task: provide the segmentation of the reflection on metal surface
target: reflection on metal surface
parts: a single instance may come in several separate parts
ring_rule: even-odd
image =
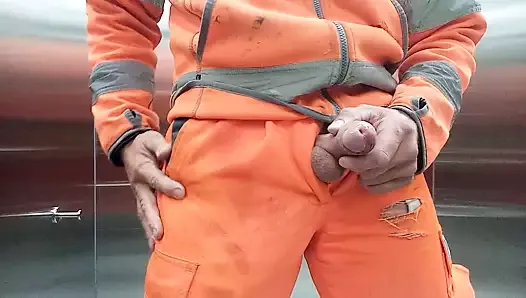
[[[1,148],[0,149],[0,153],[4,153],[23,152],[28,152],[47,151],[54,151],[62,149],[58,147],[11,147],[13,148],[7,147],[3,147]]]
[[[436,204],[437,214],[442,217],[451,217],[474,218],[519,218],[523,219],[526,218],[526,209],[522,206],[505,206],[499,205],[491,206],[471,205],[467,204],[461,205]]]
[[[99,187],[129,187],[130,185],[130,183],[125,181],[109,181],[111,182],[103,183],[90,184],[82,185],[83,186],[87,186],[94,187],[92,186]]]
[[[61,220],[65,218],[69,218],[74,219],[81,220],[81,216],[82,210],[63,212],[59,212],[59,207],[55,206],[48,210],[42,211],[36,211],[24,213],[16,213],[10,214],[0,215],[0,218],[22,218],[29,217],[33,218],[37,217],[38,218],[43,217],[45,218],[49,217],[53,223],[57,223]]]

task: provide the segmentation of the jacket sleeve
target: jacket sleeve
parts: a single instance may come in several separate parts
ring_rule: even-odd
[[[154,51],[161,39],[161,33],[158,24],[163,11],[164,0],[86,0],[88,22],[87,22],[89,61],[92,72],[90,78],[90,89],[92,93],[92,113],[94,118],[95,126],[102,148],[114,165],[122,166],[120,152],[122,148],[139,134],[151,129],[159,130],[159,118],[150,108],[153,99],[154,89],[154,72],[157,62],[157,58]]]
[[[399,67],[400,83],[397,87],[391,107],[404,112],[416,122],[419,132],[419,153],[417,174],[422,173],[432,164],[449,138],[449,132],[456,116],[460,111],[462,95],[467,88],[476,67],[474,56],[475,47],[486,32],[486,22],[480,11],[480,5],[473,0],[431,0],[427,1],[415,0],[409,1],[405,0],[409,32],[409,48],[406,57]]]

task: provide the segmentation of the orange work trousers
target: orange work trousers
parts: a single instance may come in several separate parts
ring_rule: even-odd
[[[190,118],[180,127],[170,129],[166,139],[174,143],[171,157],[165,168],[166,174],[186,187],[187,195],[184,200],[176,200],[159,194],[158,201],[164,232],[163,238],[157,242],[147,267],[145,282],[145,297],[152,298],[290,298],[304,254],[317,290],[322,298],[469,298],[474,297],[467,269],[453,264],[437,218],[435,208],[423,175],[418,175],[411,185],[388,194],[376,195],[367,192],[358,184],[356,175],[349,173],[336,183],[327,184],[318,180],[311,169],[310,158],[315,138],[320,130],[319,125],[310,119],[289,121],[195,120]],[[172,141],[172,131],[179,133]]]

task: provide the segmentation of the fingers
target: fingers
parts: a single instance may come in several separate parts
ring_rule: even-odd
[[[408,185],[412,182],[413,178],[414,177],[401,177],[382,184],[375,185],[371,185],[363,186],[370,192],[376,194],[380,194],[390,192]]]
[[[181,199],[185,196],[185,189],[180,183],[173,180],[168,177],[159,169],[158,162],[169,158],[171,150],[171,145],[166,142],[164,138],[160,133],[153,131],[148,131],[137,136],[130,146],[125,149],[124,154],[123,162],[125,166],[128,177],[132,183],[146,183],[152,188],[174,198]]]
[[[155,240],[152,232],[149,226],[145,217],[144,213],[140,207],[139,201],[137,199],[137,214],[142,226],[145,233],[146,238],[148,242],[148,245],[151,251],[153,251],[155,243]]]
[[[178,182],[171,179],[162,172],[153,161],[141,164],[140,169],[140,175],[142,176],[142,180],[146,183],[152,188],[167,195],[177,199],[182,199],[185,195],[185,190],[182,184]]]
[[[167,143],[163,143],[165,144],[160,145],[158,149],[154,153],[158,161],[160,162],[168,160],[170,156],[172,148],[171,144]]]
[[[379,110],[377,110],[377,107],[365,105],[360,106],[355,108],[347,108],[342,110],[335,119],[328,127],[328,131],[335,136],[339,131],[346,123],[354,121],[365,121],[371,123],[377,118]]]
[[[363,172],[364,173],[359,174],[359,181],[362,185],[367,186],[371,186],[383,184],[401,177],[413,178],[417,165],[413,162],[407,162],[399,166],[397,166],[386,171],[376,169]]]
[[[149,131],[137,136],[138,141],[142,143],[147,150],[153,154],[157,159],[157,161],[162,161],[167,160],[171,152],[171,146],[160,133],[153,131]]]
[[[352,171],[356,173],[363,173],[363,172],[375,169],[380,169],[387,170],[399,144],[397,143],[393,143],[388,145],[388,147],[383,149],[375,147],[368,155],[362,156],[342,156],[339,160],[339,164],[343,167]]]
[[[418,134],[415,122],[404,114],[392,109],[365,105],[354,108],[345,108],[328,128],[329,132],[350,152],[367,151],[367,147],[372,148],[368,154],[357,156],[359,154],[345,154],[337,158],[339,165],[358,174],[360,183],[369,190],[376,193],[387,192],[402,187],[411,182],[416,171],[418,151]],[[368,124],[360,128],[361,123]],[[375,143],[371,142],[374,136]]]
[[[162,224],[160,218],[155,195],[148,185],[144,184],[134,184],[131,186],[137,200],[137,212],[142,224],[148,239],[161,239],[163,232]]]

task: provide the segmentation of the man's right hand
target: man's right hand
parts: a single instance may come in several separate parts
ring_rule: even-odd
[[[129,180],[137,202],[137,212],[146,234],[150,248],[153,249],[155,241],[161,238],[163,234],[163,230],[158,208],[155,192],[158,191],[176,199],[182,199],[185,195],[185,189],[180,183],[171,179],[162,172],[159,168],[159,164],[169,158],[171,151],[171,145],[165,141],[164,137],[159,133],[155,131],[148,131],[139,135],[129,144],[122,150],[121,157]]]

